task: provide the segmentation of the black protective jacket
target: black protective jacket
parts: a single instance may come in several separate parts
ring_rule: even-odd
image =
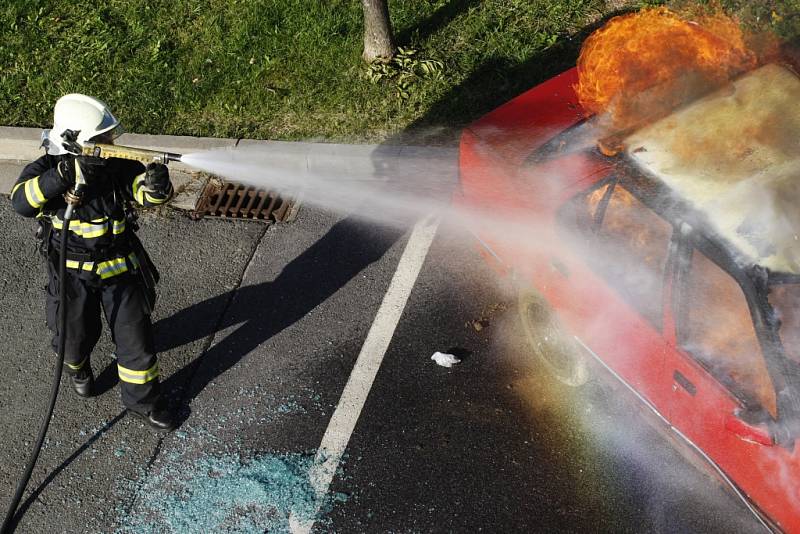
[[[141,162],[111,158],[94,175],[87,185],[80,205],[76,208],[69,228],[71,232],[68,244],[67,267],[82,279],[107,281],[116,276],[138,267],[138,261],[130,246],[130,222],[126,220],[126,200],[147,207],[162,204],[168,200],[174,190],[170,182],[164,190],[154,190],[145,186],[145,167]],[[57,170],[58,163],[63,158],[72,156],[57,156],[45,155],[25,167],[12,190],[11,199],[14,209],[22,216],[38,218],[46,229],[49,224],[55,231],[45,233],[48,240],[46,245],[51,254],[58,250],[66,205],[63,195],[68,188]]]

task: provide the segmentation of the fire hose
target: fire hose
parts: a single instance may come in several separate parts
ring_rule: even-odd
[[[59,281],[59,297],[58,330],[61,334],[59,338],[57,360],[52,384],[48,409],[45,417],[41,424],[37,440],[29,458],[23,475],[18,484],[16,492],[9,505],[4,521],[0,530],[0,534],[5,534],[13,532],[15,522],[13,518],[37,460],[46,435],[56,402],[63,369],[66,341],[66,308],[63,304],[66,298],[66,256],[69,224],[73,217],[74,209],[82,194],[83,184],[78,184],[70,197],[64,215],[64,224],[61,239],[58,271]]]
[[[70,222],[73,218],[75,208],[80,202],[86,182],[76,182],[74,189],[65,195],[67,206],[64,214],[59,253],[58,275],[59,283],[58,330],[59,334],[57,357],[47,412],[41,424],[36,442],[28,460],[23,475],[19,481],[14,495],[9,505],[0,530],[0,534],[9,534],[14,531],[17,521],[15,514],[39,456],[55,407],[62,375],[66,344],[66,292],[67,246]],[[107,158],[117,158],[135,160],[145,163],[158,163],[165,164],[171,161],[179,161],[183,155],[115,145],[85,143],[80,155]]]

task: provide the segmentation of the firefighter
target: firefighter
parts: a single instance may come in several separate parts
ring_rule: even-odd
[[[158,430],[168,431],[174,428],[173,417],[160,393],[159,372],[150,317],[154,288],[142,283],[149,259],[135,234],[135,212],[131,207],[131,201],[146,207],[162,204],[170,198],[173,189],[166,166],[116,158],[103,159],[78,155],[83,142],[111,144],[121,132],[120,124],[104,103],[87,95],[67,94],[55,103],[53,128],[43,133],[43,146],[47,153],[25,167],[12,190],[11,199],[14,209],[23,216],[36,218],[42,253],[46,259],[49,280],[46,289],[46,316],[54,350],[59,346],[59,336],[66,335],[65,369],[74,390],[80,397],[92,397],[95,379],[89,359],[102,331],[101,308],[115,344],[122,401],[128,412],[139,417]],[[65,195],[75,194],[75,183],[81,183],[83,192],[68,229],[64,229]],[[59,286],[66,283],[66,332],[58,332]],[[59,242],[67,238],[67,279],[58,280]]]

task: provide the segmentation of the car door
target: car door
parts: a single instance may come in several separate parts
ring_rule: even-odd
[[[780,484],[775,483],[786,470],[784,462],[792,453],[772,443],[768,423],[777,416],[776,395],[753,321],[753,301],[749,297],[748,281],[732,263],[726,262],[718,248],[692,232],[688,225],[682,233],[687,236],[682,243],[673,301],[674,336],[667,335],[669,347],[665,355],[665,368],[671,379],[671,401],[669,419],[679,437],[688,442],[708,461],[708,466],[722,471],[743,493],[773,516],[789,502]]]
[[[622,382],[629,387],[650,407],[658,411],[667,409],[669,398],[668,382],[664,374],[663,361],[666,344],[662,335],[664,303],[668,283],[667,266],[673,226],[653,211],[621,183],[611,177],[574,198],[560,218],[562,226],[573,231],[564,238],[572,243],[571,254],[563,253],[551,259],[552,268],[544,285],[558,294],[557,302],[562,319],[590,355]]]

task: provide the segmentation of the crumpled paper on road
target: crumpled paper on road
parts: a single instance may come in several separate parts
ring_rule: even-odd
[[[431,359],[435,361],[439,365],[445,367],[450,367],[461,362],[461,360],[457,358],[452,354],[444,353],[436,351],[432,356]]]

